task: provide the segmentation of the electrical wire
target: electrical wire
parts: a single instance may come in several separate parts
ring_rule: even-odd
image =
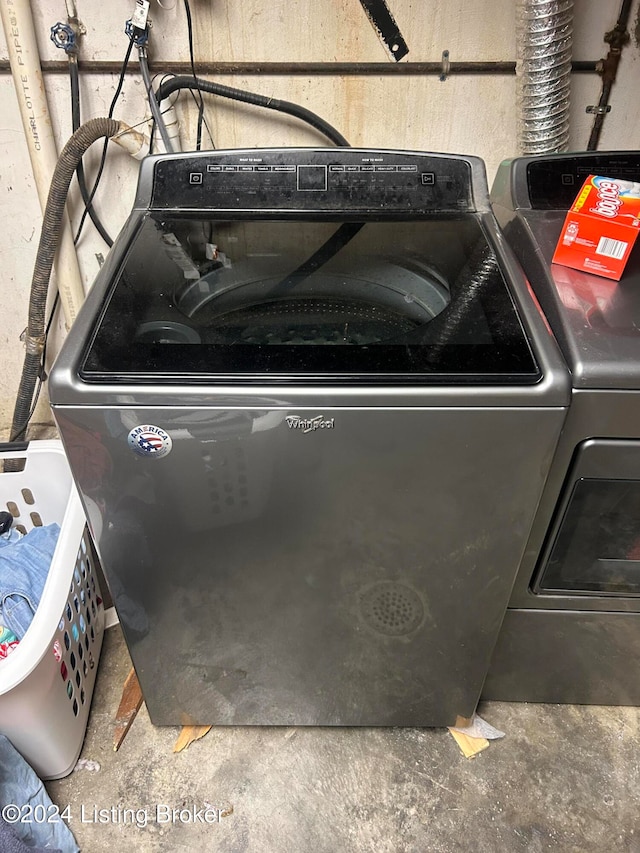
[[[45,339],[42,354],[41,369],[36,390],[34,396],[32,404],[26,419],[22,426],[10,436],[9,442],[15,442],[23,437],[37,406],[39,398],[45,379],[46,352],[49,333],[60,299],[59,291],[56,293],[49,317],[45,329]]]
[[[73,242],[78,243],[87,216],[89,207],[96,193],[103,173],[107,155],[109,140],[105,139],[98,171],[91,191],[88,200],[88,206],[86,206]],[[135,42],[131,38],[122,64],[118,82],[116,88],[108,113],[108,117],[112,118],[123,87],[127,68]]]
[[[76,174],[78,185],[85,208],[96,229],[109,247],[113,246],[113,240],[102,223],[95,209],[91,203],[85,177],[82,161],[79,162]],[[69,62],[72,120],[72,129],[74,133],[80,126],[80,106],[78,66],[76,56],[69,54]]]
[[[204,102],[201,90],[197,85],[197,79],[194,56],[194,49],[193,26],[189,0],[184,0],[184,4],[187,20],[189,51],[191,68],[194,81],[195,81],[198,94],[196,101],[198,105],[198,114],[196,144],[196,150],[201,150],[202,136],[202,127],[204,115]]]

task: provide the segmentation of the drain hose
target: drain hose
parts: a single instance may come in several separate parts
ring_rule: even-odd
[[[203,79],[186,76],[176,76],[161,84],[155,94],[158,103],[163,102],[171,93],[185,88],[239,101],[284,113],[295,117],[305,122],[316,129],[336,145],[340,147],[349,147],[349,143],[341,133],[328,122],[308,109],[297,104],[230,87]]]
[[[107,118],[95,118],[82,125],[70,138],[59,157],[53,176],[44,213],[40,238],[32,280],[30,295],[25,358],[14,411],[10,438],[14,442],[22,437],[28,424],[35,387],[41,370],[42,355],[45,343],[45,310],[52,267],[61,232],[61,225],[70,183],[82,156],[93,142],[103,137],[113,137],[123,129],[120,122]]]

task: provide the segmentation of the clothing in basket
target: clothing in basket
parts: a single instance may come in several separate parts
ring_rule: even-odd
[[[39,603],[53,557],[60,530],[59,524],[53,523],[43,527],[35,527],[25,536],[17,540],[0,538],[0,623],[12,631],[19,640],[23,638],[30,625]]]

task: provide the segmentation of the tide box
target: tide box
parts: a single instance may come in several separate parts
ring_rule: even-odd
[[[615,280],[620,279],[640,228],[640,182],[634,182],[600,176],[590,175],[586,180],[572,207],[567,214],[553,258],[553,262]]]

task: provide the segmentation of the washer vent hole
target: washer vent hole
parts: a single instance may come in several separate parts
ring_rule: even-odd
[[[422,621],[424,613],[424,609],[420,598],[416,592],[406,585],[392,582],[381,582],[371,587],[361,596],[361,613],[364,620],[369,626],[380,633],[392,636],[398,636],[407,634],[416,629]]]

